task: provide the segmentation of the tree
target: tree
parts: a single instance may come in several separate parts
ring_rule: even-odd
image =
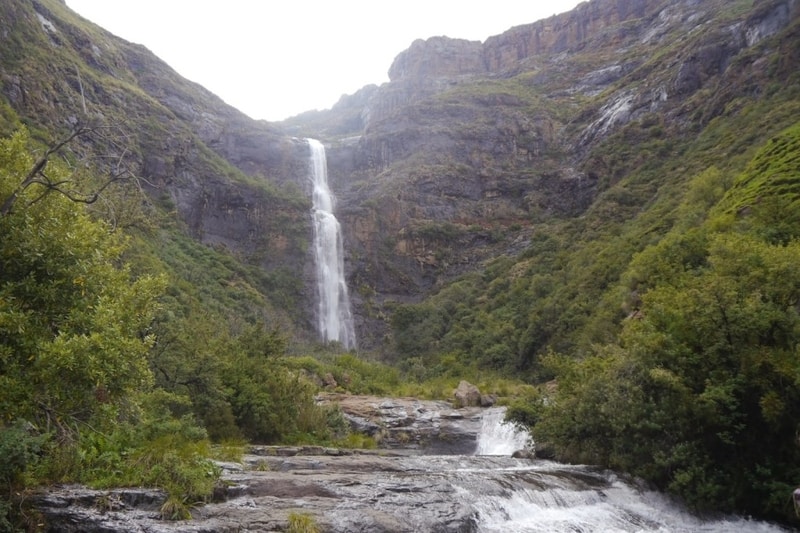
[[[71,171],[67,166],[49,160],[51,149],[35,163],[27,149],[27,133],[21,131],[7,139],[0,140],[0,198],[6,198],[0,220],[0,411],[5,417],[4,423],[19,419],[29,420],[42,430],[55,430],[62,435],[74,434],[78,424],[100,424],[114,419],[123,407],[131,407],[131,395],[150,386],[152,379],[145,356],[154,339],[148,330],[163,283],[160,277],[144,276],[134,280],[120,258],[125,246],[125,239],[103,222],[92,219],[71,194],[48,194],[68,182]],[[45,186],[44,191],[33,191],[33,183]]]
[[[743,512],[773,518],[788,519],[794,514],[787,498],[800,473],[800,448],[797,441],[800,416],[800,270],[800,241],[777,246],[746,235],[732,233],[708,237],[707,264],[700,268],[688,264],[684,272],[663,280],[642,296],[640,315],[626,322],[618,343],[598,348],[592,356],[580,362],[557,358],[558,390],[556,400],[546,406],[534,432],[537,437],[557,444],[564,458],[602,464],[637,474],[676,494],[695,507]]]
[[[91,127],[78,124],[73,127],[68,134],[45,149],[43,153],[35,162],[30,161],[24,172],[22,168],[15,168],[15,174],[22,177],[15,186],[12,179],[9,189],[0,196],[0,216],[6,216],[11,213],[20,197],[34,186],[38,186],[38,193],[27,200],[31,203],[35,203],[54,191],[74,202],[88,204],[94,204],[109,186],[117,182],[134,178],[127,161],[129,150],[125,147],[124,134],[118,138],[110,134],[113,128],[103,127]],[[73,166],[70,172],[64,172],[64,166],[54,172],[50,170],[52,157],[67,151],[80,137],[99,137],[98,143],[106,146],[109,150],[103,170],[108,172],[108,176],[99,182],[95,179],[90,180],[90,187],[86,188],[79,178],[82,170],[90,168],[90,175],[94,176],[88,160],[79,160],[77,165]],[[28,132],[23,128],[14,134],[15,143],[28,144]]]

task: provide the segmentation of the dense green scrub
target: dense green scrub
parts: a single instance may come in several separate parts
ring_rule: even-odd
[[[588,159],[602,159],[617,177],[581,219],[541,221],[531,227],[529,247],[521,255],[497,257],[483,271],[468,274],[419,304],[398,305],[393,316],[393,336],[400,367],[438,368],[443,361],[520,376],[538,384],[554,380],[538,402],[514,403],[516,418],[533,425],[536,439],[554,444],[562,460],[597,463],[634,473],[679,496],[698,509],[735,511],[788,521],[797,520],[789,496],[800,479],[800,428],[799,273],[800,199],[800,129],[796,93],[789,87],[764,98],[742,98],[733,109],[679,140],[671,136],[667,148],[650,157],[633,157],[642,150],[653,155],[653,143],[660,140],[649,117],[631,123],[596,146]]]
[[[257,320],[265,302],[247,285],[260,283],[247,268],[180,236],[178,228],[158,230],[142,216],[125,231],[97,206],[80,200],[92,197],[67,191],[103,187],[102,172],[77,179],[70,150],[54,153],[25,189],[20,187],[38,164],[32,154],[48,153],[31,141],[26,130],[0,140],[0,202],[16,198],[0,218],[0,450],[4,459],[0,471],[0,529],[11,529],[31,518],[17,500],[27,487],[56,482],[81,482],[98,487],[142,485],[164,488],[168,496],[161,513],[168,518],[186,518],[191,505],[209,498],[219,475],[212,461],[211,441],[326,442],[347,438],[347,429],[337,411],[316,406],[313,397],[317,387],[307,374],[286,362],[283,337]],[[195,283],[188,282],[186,274],[171,266],[168,252],[159,257],[144,243],[160,234],[171,241],[183,243],[182,253],[198,255]],[[137,188],[104,189],[103,199],[115,201],[114,214],[132,213],[143,200]],[[201,289],[213,286],[222,279],[240,279],[224,296]]]

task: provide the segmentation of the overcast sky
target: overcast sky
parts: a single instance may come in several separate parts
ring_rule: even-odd
[[[387,72],[394,58],[416,39],[444,35],[449,37],[483,41],[514,26],[525,24],[572,9],[580,0],[403,0],[390,3],[373,0],[283,0],[278,2],[261,0],[67,0],[67,5],[84,17],[127,40],[144,45],[185,77],[202,85],[254,119],[281,120],[308,110],[329,108],[344,94],[351,94],[367,84],[388,82]]]

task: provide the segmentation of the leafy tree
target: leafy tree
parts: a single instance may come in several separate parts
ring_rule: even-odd
[[[0,523],[12,527],[12,511],[20,506],[3,502],[13,497],[16,487],[32,481],[88,480],[87,473],[100,472],[100,462],[108,467],[105,471],[116,471],[132,449],[143,448],[146,439],[119,439],[119,435],[132,434],[135,423],[148,419],[142,400],[154,381],[146,357],[154,341],[151,325],[164,284],[162,277],[147,275],[134,277],[121,259],[127,243],[125,237],[111,226],[88,215],[85,199],[62,187],[74,177],[71,169],[62,160],[48,160],[63,143],[35,161],[31,154],[27,132],[23,129],[0,141],[0,258],[0,448],[4,448],[3,491],[0,495]],[[93,455],[91,435],[112,442],[125,453]],[[160,468],[208,470],[194,458],[177,461],[172,468],[162,459]],[[190,435],[187,441],[200,442],[204,435]]]
[[[679,495],[698,508],[732,510],[785,519],[791,516],[787,495],[800,474],[800,447],[796,441],[800,416],[800,321],[797,305],[800,300],[800,241],[777,246],[743,234],[723,234],[709,238],[707,264],[703,269],[688,265],[683,273],[662,282],[642,296],[640,315],[625,322],[619,343],[603,347],[581,362],[553,356],[550,361],[559,376],[557,398],[544,408],[535,430],[538,438],[557,443],[563,458],[602,464],[635,473]]]
[[[148,276],[133,279],[119,258],[125,246],[124,238],[102,222],[91,219],[82,208],[62,195],[48,195],[30,203],[33,192],[26,188],[18,193],[15,209],[0,217],[0,388],[0,410],[8,420],[27,419],[41,428],[68,432],[77,423],[90,421],[96,416],[109,417],[125,405],[130,394],[148,386],[152,380],[145,357],[153,339],[148,330],[155,308],[155,299],[163,289],[163,280]],[[23,131],[0,142],[0,197],[14,192],[20,171],[32,165]],[[50,177],[55,180],[68,170],[51,164]]]

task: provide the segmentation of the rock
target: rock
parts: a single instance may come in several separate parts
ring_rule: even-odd
[[[527,459],[533,459],[536,457],[535,453],[530,450],[526,449],[521,449],[513,452],[511,456],[512,458]]]
[[[477,446],[477,435],[480,430],[482,409],[478,407],[467,407],[456,411],[451,404],[441,401],[428,401],[411,398],[387,398],[329,393],[317,395],[317,403],[336,403],[353,430],[374,437],[381,449],[402,450],[417,453],[425,453],[441,455],[470,454],[474,453]]]
[[[325,388],[331,389],[335,389],[339,386],[337,382],[331,372],[327,372],[322,379]]]
[[[481,394],[480,401],[480,407],[490,407],[494,406],[497,401],[497,396],[493,394]]]
[[[458,408],[463,407],[478,406],[482,406],[482,397],[479,389],[474,385],[462,379],[454,392],[454,405]]]

